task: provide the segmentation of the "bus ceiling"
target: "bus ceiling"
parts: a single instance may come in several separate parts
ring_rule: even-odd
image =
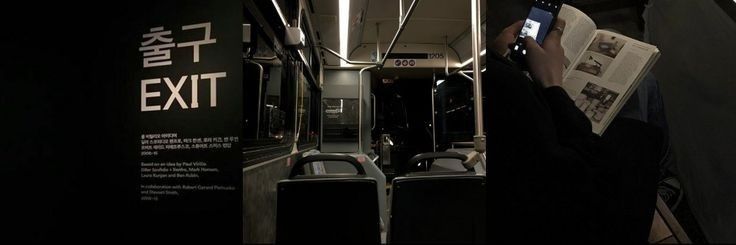
[[[322,56],[324,67],[337,69],[348,67],[360,68],[367,65],[378,64],[380,68],[396,67],[407,68],[441,68],[448,67],[450,73],[463,65],[471,66],[472,52],[471,11],[471,1],[416,0],[412,1],[408,0],[399,1],[391,0],[338,0],[316,1],[310,0],[313,7],[311,19],[319,38],[317,43],[323,51]],[[481,55],[485,54],[485,0],[480,1],[480,39]],[[341,12],[348,15],[348,32],[341,37],[340,24]],[[396,57],[397,54],[415,56],[407,58]],[[347,51],[341,50],[341,44],[346,45]],[[349,2],[344,10],[344,2]],[[414,64],[409,63],[414,59]]]
[[[318,47],[331,55],[321,55],[326,69],[338,69],[349,67],[361,68],[358,74],[359,101],[363,101],[363,78],[362,73],[369,69],[381,69],[385,67],[408,68],[444,68],[444,75],[448,76],[457,73],[473,81],[473,93],[476,99],[481,97],[481,57],[485,52],[484,34],[481,21],[485,8],[483,0],[453,1],[452,3],[442,0],[414,0],[406,7],[404,0],[395,1],[391,0],[341,0],[337,1],[321,1],[316,5],[312,1],[309,6],[315,6],[311,22],[316,24]],[[474,100],[474,112],[475,122],[474,151],[467,155],[468,159],[463,164],[470,168],[479,161],[481,154],[485,152],[485,137],[483,133],[482,100]],[[472,66],[472,78],[463,72],[467,66]],[[359,103],[359,129],[362,122],[362,103]],[[457,48],[463,47],[464,54],[470,53],[469,57],[462,57]],[[363,150],[361,137],[359,133],[358,149]],[[375,40],[368,34],[371,27],[375,35]],[[450,61],[451,56],[449,50],[454,50],[452,65]],[[457,26],[470,26],[463,30]],[[438,48],[443,52],[431,52]],[[450,65],[454,69],[450,73]]]

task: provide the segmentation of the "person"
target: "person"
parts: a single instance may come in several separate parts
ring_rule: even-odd
[[[539,45],[530,37],[526,37],[528,75],[506,57],[509,44],[515,41],[524,21],[519,21],[505,28],[490,45],[493,52],[488,52],[483,92],[486,102],[484,109],[484,120],[488,144],[487,153],[490,204],[491,240],[502,243],[623,243],[646,243],[651,225],[656,199],[656,186],[662,134],[657,128],[638,121],[616,118],[602,137],[593,134],[590,121],[561,86],[565,59],[560,40],[565,28],[565,20],[558,19],[543,43]]]

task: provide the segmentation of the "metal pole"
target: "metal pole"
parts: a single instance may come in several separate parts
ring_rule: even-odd
[[[358,103],[359,105],[358,116],[359,114],[358,123],[358,153],[363,153],[362,131],[362,123],[363,109],[362,105],[363,101],[363,77],[362,75],[365,70],[377,67],[377,65],[370,65],[372,66],[367,66],[363,68],[359,71],[359,85],[358,83],[359,89],[359,99]]]
[[[383,58],[379,63],[380,66],[384,66],[386,59],[391,52],[399,38],[412,14],[417,5],[419,0],[413,0],[406,14],[402,19],[400,23],[399,28],[397,31],[388,48],[386,54]]]
[[[403,18],[404,13],[403,8],[404,10],[404,5],[403,0],[399,0],[399,11],[398,24],[401,25]]]
[[[376,98],[374,94],[372,93],[371,92],[372,104],[372,119],[371,130],[374,130],[376,125]]]
[[[449,57],[447,47],[448,49],[447,36],[445,36],[444,54],[445,58],[445,75],[446,77],[449,76]]]
[[[474,79],[466,74],[464,71],[462,71],[458,73],[460,75],[466,78],[472,82],[474,82]]]
[[[461,71],[469,65],[471,64],[467,64],[467,65],[459,67],[448,74],[448,76],[453,75],[460,72]]]
[[[380,31],[379,26],[380,28],[380,23],[378,22],[376,22],[376,62],[380,61],[381,60],[380,43]]]
[[[471,0],[471,22],[472,38],[473,70],[474,97],[475,123],[475,137],[474,135],[475,150],[479,153],[485,152],[485,138],[483,130],[483,124],[482,93],[482,83],[480,67],[480,45],[481,41],[480,32],[480,0]]]
[[[430,91],[431,91],[432,115],[432,126],[431,124],[432,130],[432,134],[433,152],[436,152],[436,124],[435,113],[436,115],[435,100],[436,80],[436,75],[437,74],[433,73],[433,80]]]
[[[259,139],[260,131],[260,119],[261,115],[260,114],[262,99],[262,91],[263,75],[264,69],[262,65],[258,63],[248,59],[245,59],[246,62],[257,66],[259,70],[258,85],[258,101],[257,106],[258,109],[256,125],[256,139]]]
[[[461,71],[467,67],[467,66],[472,64],[475,62],[471,62],[467,64],[457,68],[448,74],[448,76],[451,75],[453,75]],[[481,56],[482,56],[486,54],[481,54]]]
[[[293,136],[292,149],[292,154],[298,152],[299,127],[299,110],[298,106],[299,102],[299,98],[294,103],[294,118],[296,119],[294,122],[294,128],[295,135]],[[298,61],[293,61],[289,63],[295,67],[289,67],[294,69],[290,72],[294,72],[295,90],[297,94],[297,99],[299,96],[299,88],[300,82],[298,74],[301,74],[300,68],[301,66]]]
[[[326,51],[327,51],[340,59],[350,64],[359,65],[374,65],[378,64],[376,62],[356,61],[352,61],[347,59],[343,57],[338,53],[326,47],[320,45],[316,45],[316,47],[318,47]]]
[[[249,59],[253,60],[268,61],[275,60],[279,57],[275,56],[267,57],[263,57],[251,56],[253,57],[249,57]]]

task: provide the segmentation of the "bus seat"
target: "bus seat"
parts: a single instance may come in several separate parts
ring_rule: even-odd
[[[383,224],[388,223],[388,216],[386,184],[386,179],[385,175],[381,170],[368,155],[360,153],[348,153],[347,155],[354,157],[361,165],[366,172],[366,176],[375,179],[377,184],[376,188],[379,204],[380,216]],[[326,161],[323,163],[326,174],[355,174],[356,169],[341,162]]]
[[[390,200],[390,223],[388,235],[389,242],[394,243],[486,243],[486,178],[471,171],[464,171],[436,172],[424,172],[412,173],[396,178],[392,181]],[[467,156],[454,152],[420,153],[408,161],[411,166],[425,160],[443,158],[452,158],[464,161]]]
[[[276,243],[343,243],[347,244],[360,243],[380,243],[380,228],[378,199],[375,194],[376,186],[376,180],[367,176],[364,168],[354,157],[342,154],[328,153],[323,153],[303,157],[295,163],[288,178],[277,183],[277,202]],[[350,164],[357,170],[356,174],[299,175],[303,166],[308,163],[317,161],[340,161]]]

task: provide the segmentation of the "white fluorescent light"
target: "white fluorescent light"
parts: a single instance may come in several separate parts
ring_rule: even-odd
[[[348,54],[348,36],[350,0],[339,0],[339,27],[340,51],[340,55],[346,58],[349,58],[347,52]],[[341,66],[347,65],[347,62],[341,59],[340,62]]]
[[[436,86],[438,86],[444,82],[446,81],[443,79],[441,79],[436,81]]]
[[[281,9],[276,0],[272,0],[272,4],[274,5],[279,16],[284,26],[290,26],[286,21],[286,20],[282,12],[281,13]]]
[[[473,61],[473,58],[470,58],[459,65],[461,66],[459,67],[463,67],[467,65]],[[480,52],[479,56],[484,56],[486,53],[486,49],[484,49]]]

